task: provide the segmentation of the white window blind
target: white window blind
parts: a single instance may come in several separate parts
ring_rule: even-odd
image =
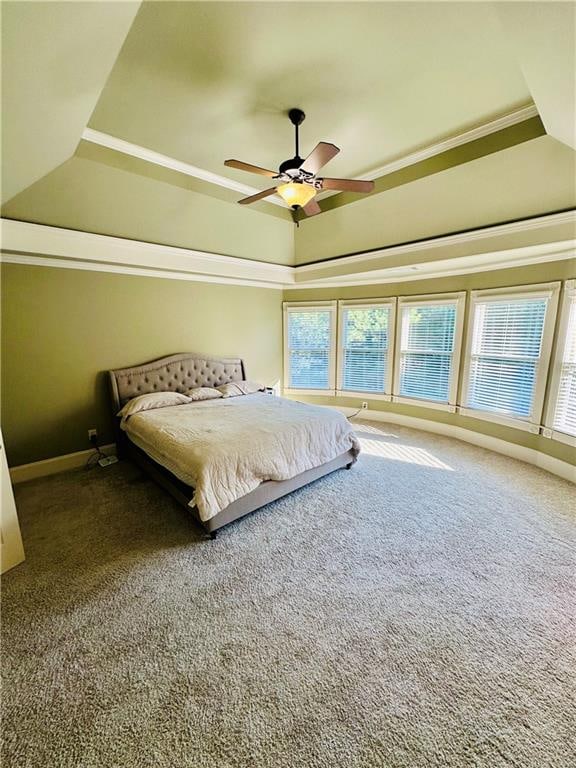
[[[534,395],[539,372],[543,336],[548,300],[546,296],[516,298],[508,296],[475,301],[467,389],[466,406],[472,409],[496,413],[527,420],[534,416]]]
[[[568,314],[564,343],[558,354],[561,354],[557,394],[553,422],[553,428],[568,435],[576,436],[576,292],[572,292],[568,300],[566,310]]]
[[[305,307],[299,308],[289,307],[286,313],[287,369],[286,383],[289,388],[311,390],[325,390],[333,388],[333,338],[334,306],[328,307]]]
[[[400,348],[398,394],[403,397],[427,400],[444,403],[450,402],[453,374],[453,363],[457,317],[457,300],[448,302],[408,303],[401,307],[400,328]]]
[[[389,394],[391,334],[393,322],[393,305],[377,305],[341,305],[340,328],[341,347],[340,354],[340,383],[338,388],[342,391]]]

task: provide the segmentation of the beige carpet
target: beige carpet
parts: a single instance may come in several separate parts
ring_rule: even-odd
[[[573,486],[534,468],[458,442],[395,427],[359,425],[365,451],[353,471],[340,471],[225,529],[215,542],[204,540],[181,508],[130,465],[66,473],[16,487],[28,561],[5,576],[3,583],[4,767],[28,768],[205,768],[462,768],[568,768],[576,765],[575,676],[575,502]]]

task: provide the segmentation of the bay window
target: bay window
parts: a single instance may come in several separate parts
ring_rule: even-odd
[[[395,299],[378,300],[339,301],[339,342],[338,393],[344,395],[368,395],[375,399],[389,399],[391,391],[393,359],[395,312]]]
[[[571,280],[565,284],[555,358],[551,379],[546,425],[545,435],[576,446],[576,280]]]
[[[471,308],[461,413],[509,424],[537,433],[539,429],[554,325],[559,284],[549,284],[542,286],[531,286],[514,290],[476,291],[471,293]]]
[[[303,394],[334,394],[335,388],[336,318],[337,301],[310,303],[284,303],[284,369],[285,389],[289,394],[291,390]]]
[[[457,388],[465,294],[459,293],[442,296],[426,297],[403,297],[399,299],[397,338],[397,355],[393,401],[424,405],[454,411],[456,406]]]

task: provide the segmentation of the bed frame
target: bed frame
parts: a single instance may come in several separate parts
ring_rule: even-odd
[[[231,382],[245,380],[245,369],[243,361],[238,358],[214,358],[192,353],[179,353],[132,367],[108,371],[118,456],[131,459],[164,488],[182,505],[192,512],[196,520],[213,539],[220,528],[293,491],[331,472],[344,467],[350,468],[354,460],[351,452],[344,453],[327,463],[284,481],[266,481],[253,491],[234,502],[208,521],[201,521],[197,509],[189,505],[194,489],[182,482],[166,469],[153,460],[130,440],[124,431],[120,429],[120,420],[116,415],[126,402],[135,396],[162,391],[184,392],[190,388],[205,386],[214,387]]]

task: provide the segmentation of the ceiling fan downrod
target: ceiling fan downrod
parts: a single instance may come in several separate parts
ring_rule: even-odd
[[[298,108],[291,108],[288,113],[289,118],[295,129],[295,154],[294,158],[283,162],[280,166],[280,171],[285,173],[289,170],[294,169],[298,169],[304,161],[299,154],[299,127],[303,122],[305,118],[305,114],[304,111]],[[300,205],[296,204],[290,206],[293,212],[293,216],[297,227],[299,228],[299,221],[295,216],[296,212],[302,207]]]
[[[305,113],[301,109],[297,108],[293,108],[289,110],[288,115],[290,120],[295,127],[295,159],[302,160],[299,155],[299,127],[303,122],[305,118]]]
[[[303,162],[303,160],[299,155],[299,127],[305,119],[305,114],[301,109],[293,108],[289,110],[288,115],[291,122],[295,127],[295,156],[282,162],[279,167],[279,174],[285,174],[289,171],[297,171]],[[297,174],[288,174],[291,176]]]

